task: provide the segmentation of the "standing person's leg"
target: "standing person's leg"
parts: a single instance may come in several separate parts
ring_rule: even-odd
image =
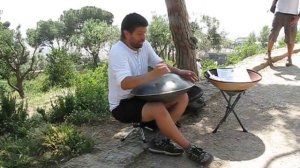
[[[292,64],[292,53],[293,55],[294,44],[287,44],[288,52],[288,56],[286,66],[291,66]]]
[[[268,49],[267,54],[268,57],[267,58],[269,66],[273,66],[271,55],[273,46],[274,45],[274,41],[269,40],[268,43],[268,47],[267,45]]]
[[[273,20],[272,25],[272,27],[271,32],[269,36],[267,49],[268,51],[267,50],[268,58],[268,62],[270,66],[274,65],[272,63],[271,55],[273,46],[274,46],[274,44],[277,40],[277,38],[282,27],[283,27],[283,23],[284,19],[281,13],[276,13]]]
[[[288,53],[287,51],[288,56],[286,66],[291,66],[292,64],[292,57],[294,46],[295,41],[297,33],[297,26],[291,26],[291,24],[290,24],[292,20],[293,18],[294,20],[294,16],[292,16],[288,15],[287,17],[286,15],[286,20],[287,20],[284,27],[285,35],[285,41],[287,45],[287,47]]]

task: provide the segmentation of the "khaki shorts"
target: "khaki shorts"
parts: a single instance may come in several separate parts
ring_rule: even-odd
[[[284,27],[285,39],[285,43],[290,44],[294,44],[297,32],[297,26],[293,26],[293,28],[290,24],[291,22],[295,17],[295,15],[290,14],[286,14],[278,12],[275,15],[272,25],[271,33],[270,33],[269,37],[269,41],[271,41],[276,42],[277,38],[282,27]]]

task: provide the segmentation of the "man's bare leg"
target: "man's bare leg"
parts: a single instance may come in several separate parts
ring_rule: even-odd
[[[294,45],[295,44],[287,44],[288,52],[288,56],[286,66],[291,66],[292,64],[292,58],[291,58],[293,53]]]
[[[272,50],[274,43],[273,41],[269,41],[268,44],[267,54],[268,58],[268,64],[271,66],[273,66],[272,60],[271,56]]]
[[[188,95],[186,94],[183,95],[177,98],[176,101],[170,105],[168,104],[166,104],[166,106],[175,124],[178,120],[179,120],[185,111],[186,108],[189,100],[188,99]]]
[[[190,143],[182,134],[178,129],[173,120],[168,110],[167,109],[165,104],[156,102],[158,103],[146,103],[143,108],[142,113],[142,121],[146,122],[154,119],[156,122],[161,132],[162,133],[166,136],[174,141],[180,146],[184,149],[187,155],[190,159],[195,161],[200,164],[206,166],[210,164],[212,162],[214,157],[210,154],[206,152],[202,149],[196,146],[190,144]],[[187,105],[188,99],[187,95],[185,95],[180,99],[182,99],[187,102],[181,104],[181,102],[177,102],[177,103],[174,107],[173,112],[179,115],[180,113],[182,114],[184,110],[181,110]],[[176,119],[177,116],[173,117]],[[160,152],[155,151],[159,154]]]
[[[150,120],[155,120],[160,132],[175,142],[180,146],[186,150],[189,146],[190,148],[190,143],[183,135],[178,129],[173,120],[168,110],[166,109],[165,104],[157,102],[149,102],[144,105],[142,112],[142,121],[145,122],[152,121]]]

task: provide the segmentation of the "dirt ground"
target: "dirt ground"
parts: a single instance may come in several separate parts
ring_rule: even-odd
[[[211,133],[224,114],[226,109],[226,102],[220,92],[214,96],[198,114],[187,114],[181,122],[182,124],[181,130],[189,140],[213,154],[215,158],[214,162],[208,167],[213,168],[300,168],[300,82],[300,54],[294,55],[294,62],[295,66],[285,67],[285,61],[283,60],[275,63],[273,68],[268,67],[260,71],[263,78],[257,85],[247,90],[236,106],[235,111],[248,132],[243,132],[232,112],[227,119],[220,127],[217,133]],[[153,154],[148,152],[144,152],[128,167],[137,168],[151,167],[178,168],[186,167],[191,168],[200,166],[189,159],[185,156],[173,157]],[[83,132],[93,137],[96,141],[96,152],[100,151],[104,152],[113,145],[112,137],[119,129],[129,126],[116,121],[106,121],[100,126],[88,127],[82,128]]]
[[[216,95],[197,116],[190,116],[183,121],[183,125],[182,132],[194,143],[204,148],[215,156],[215,160],[210,166],[210,168],[300,168],[300,98],[300,54],[294,56],[294,63],[297,65],[290,67],[285,67],[285,60],[276,63],[274,68],[268,67],[260,71],[263,78],[258,85],[247,90],[236,106],[235,111],[248,131],[248,133],[243,132],[232,112],[227,119],[220,127],[217,133],[211,133],[224,114],[226,105],[226,101],[220,93]],[[172,157],[152,154],[148,152],[137,158],[135,163],[129,166],[137,168],[148,167],[164,167],[168,168],[185,167],[193,168],[199,166],[189,160],[186,156],[180,157]]]

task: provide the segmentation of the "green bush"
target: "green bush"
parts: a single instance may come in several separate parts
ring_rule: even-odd
[[[27,112],[27,103],[26,103],[22,101],[18,103],[17,104],[16,98],[9,95],[2,94],[1,96],[0,94],[0,135],[3,134],[8,133],[13,134],[19,137],[25,136],[27,132],[26,128],[23,127],[28,115]]]
[[[0,94],[3,94],[9,92],[11,90],[7,83],[8,82],[4,80],[0,80]]]
[[[202,71],[202,75],[201,78],[205,77],[204,76],[204,73],[208,70],[218,68],[218,65],[213,61],[215,60],[209,59],[203,59],[201,62]]]
[[[300,41],[300,31],[298,31],[297,34],[296,39],[296,43],[299,43]]]
[[[278,47],[281,48],[286,47],[286,42],[285,44],[284,38],[280,38],[282,39],[278,40]]]
[[[92,140],[84,137],[75,129],[71,126],[66,124],[64,124],[57,126],[47,125],[43,128],[41,130],[40,135],[39,135],[35,137],[39,137],[39,143],[40,143],[42,147],[41,152],[42,152],[44,157],[47,158],[55,159],[56,160],[65,157],[70,156],[74,156],[91,151],[94,144]]]
[[[50,167],[55,164],[56,164],[65,159],[67,160],[72,157],[76,156],[83,153],[89,152],[93,149],[94,143],[92,140],[83,136],[73,127],[69,125],[64,124],[59,126],[55,126],[47,124],[43,124],[36,128],[31,128],[28,135],[24,138],[8,137],[4,137],[0,138],[0,167],[16,167],[20,168],[35,167]]]
[[[75,66],[71,57],[67,52],[66,50],[62,50],[54,49],[51,54],[48,54],[47,58],[48,64],[46,68],[46,73],[48,76],[48,83],[45,83],[45,88],[48,88],[53,86],[68,87],[72,86],[74,84],[75,76]]]
[[[246,43],[240,46],[237,46],[234,50],[234,52],[228,56],[228,59],[226,64],[229,65],[235,64],[241,61],[247,57],[260,53],[264,51],[262,47],[260,45],[253,43]]]
[[[71,123],[75,125],[89,124],[96,123],[98,120],[99,116],[97,114],[90,111],[86,109],[81,109],[77,110],[76,108],[71,114],[67,116],[65,121],[68,123]]]
[[[58,100],[57,98],[53,103],[51,100],[51,105],[52,109],[51,109],[47,118],[47,120],[51,122],[51,123],[55,123],[64,122],[66,117],[70,114],[76,109],[76,105],[75,98],[72,93],[69,93],[65,96],[58,96]],[[40,111],[39,113],[41,114]],[[43,117],[45,118],[44,115]]]
[[[48,76],[46,74],[42,73],[40,74],[35,78],[31,80],[27,80],[24,84],[25,92],[33,95],[39,93],[45,92],[49,90],[50,88],[50,84],[48,82]]]
[[[86,109],[91,112],[99,114],[99,115],[104,117],[109,115],[108,102],[107,95],[108,97],[108,82],[107,69],[108,65],[107,63],[103,63],[100,67],[96,68],[94,71],[90,70],[84,74],[83,74],[77,78],[76,82],[75,97],[76,97],[77,105],[81,107],[82,109]]]
[[[0,167],[16,167],[20,168],[35,167],[38,162],[37,157],[34,156],[38,156],[37,152],[39,151],[38,146],[39,144],[34,143],[31,139],[27,138],[18,139],[11,137],[5,137],[0,140]]]

